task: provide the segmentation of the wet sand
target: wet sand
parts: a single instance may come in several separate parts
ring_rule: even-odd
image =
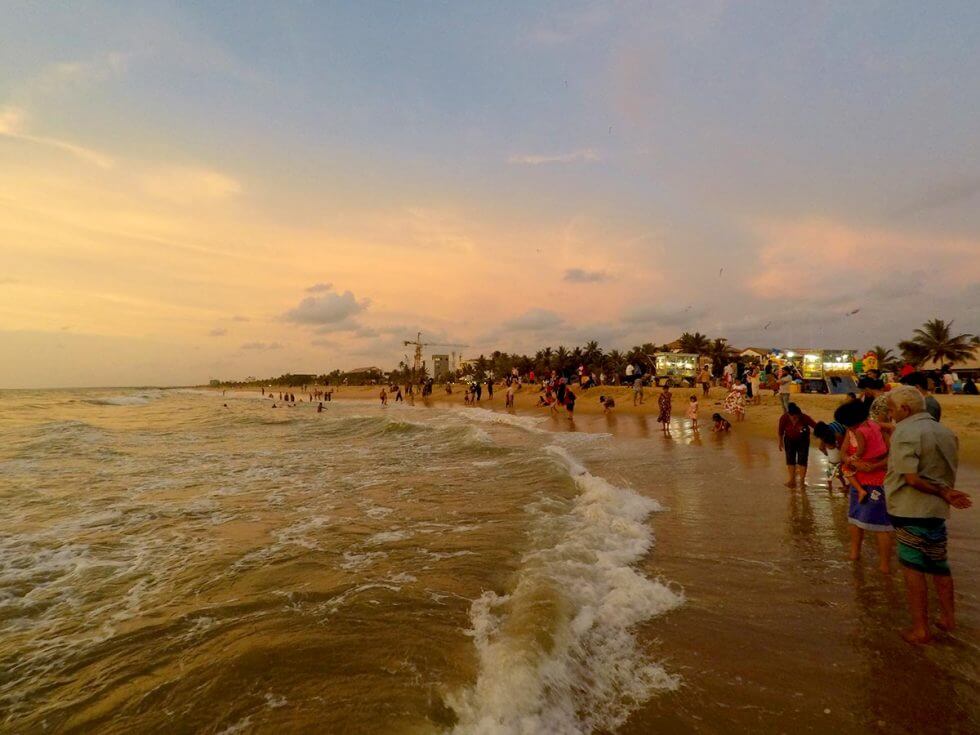
[[[778,411],[778,406],[749,407],[758,420],[736,425],[733,435],[695,434],[676,409],[670,436],[664,437],[654,417],[643,411],[578,411],[574,421],[520,405],[516,413],[546,418],[540,426],[558,431],[608,432],[615,436],[602,453],[588,457],[589,470],[613,483],[627,485],[660,501],[669,510],[652,520],[657,545],[643,563],[645,572],[683,590],[686,604],[646,624],[639,634],[653,657],[684,680],[679,690],[653,696],[619,730],[624,733],[675,732],[980,733],[980,586],[980,509],[954,512],[950,524],[950,558],[956,580],[959,630],[928,647],[912,648],[897,635],[909,622],[898,561],[889,577],[878,572],[875,546],[867,544],[860,563],[847,561],[847,498],[825,486],[823,457],[811,449],[809,486],[802,489],[785,489],[783,458],[760,417]],[[977,495],[980,479],[975,463],[961,467],[959,486]],[[837,397],[802,396],[808,410],[826,409]],[[365,398],[376,389],[347,389],[335,398]],[[481,407],[503,409],[503,397],[499,395]],[[702,401],[702,416],[711,404]]]
[[[888,578],[878,572],[875,548],[867,545],[861,563],[847,561],[847,498],[823,484],[823,459],[812,451],[809,486],[791,491],[781,485],[784,469],[774,442],[747,435],[693,434],[684,420],[674,420],[671,436],[665,438],[652,417],[577,416],[574,430],[615,432],[610,459],[589,464],[593,471],[612,481],[644,489],[669,508],[653,520],[656,546],[644,564],[646,573],[682,587],[686,604],[647,625],[642,635],[656,658],[684,679],[680,690],[653,697],[620,731],[624,733],[675,732],[980,733],[980,597],[980,514],[976,509],[955,513],[950,524],[950,557],[956,579],[959,631],[929,647],[912,648],[896,632],[909,623],[899,565]],[[980,477],[973,467],[961,470],[961,486],[969,490],[980,486]],[[572,428],[561,418],[552,423],[557,431]]]
[[[980,467],[980,396],[950,395],[935,395],[943,409],[943,422],[958,435],[960,442],[960,462]],[[632,389],[624,387],[601,386],[584,390],[574,389],[578,398],[575,409],[576,419],[604,414],[598,400],[600,395],[612,395],[616,402],[613,417],[647,417],[655,429],[658,410],[657,397],[661,389],[645,388],[643,405],[634,407]],[[770,390],[764,390],[759,403],[748,406],[745,421],[736,423],[731,416],[736,433],[750,433],[755,436],[775,440],[777,422],[783,411],[779,399]],[[712,388],[707,398],[702,398],[700,389],[682,388],[673,390],[672,410],[674,418],[681,419],[686,415],[690,395],[698,395],[701,426],[709,425],[712,413],[718,412],[726,415],[722,407],[727,391],[722,388]],[[831,421],[834,410],[844,398],[840,395],[793,394],[791,399],[816,420]],[[549,417],[549,409],[535,406],[540,395],[536,387],[524,386],[515,396],[515,411],[544,417]],[[416,397],[416,404],[440,406],[453,405],[463,406],[464,388],[457,384],[452,395],[447,395],[440,386],[424,401]],[[378,400],[380,386],[354,386],[335,389],[334,400]],[[485,390],[479,407],[504,411],[505,389],[498,385],[493,400],[488,399]],[[296,391],[298,399],[307,397]]]

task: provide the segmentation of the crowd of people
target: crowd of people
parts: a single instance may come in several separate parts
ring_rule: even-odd
[[[941,423],[941,405],[931,394],[929,380],[921,373],[907,372],[901,383],[892,388],[873,372],[859,380],[860,395],[851,394],[835,409],[832,422],[816,421],[790,401],[777,426],[778,446],[785,453],[788,488],[805,482],[812,433],[819,442],[819,450],[828,457],[828,483],[832,489],[837,483],[848,498],[849,558],[859,561],[866,535],[874,534],[880,572],[890,574],[896,546],[905,581],[913,625],[901,633],[909,643],[924,644],[933,639],[928,617],[928,578],[933,582],[939,602],[938,629],[948,632],[955,628],[954,584],[947,558],[947,521],[951,508],[964,509],[973,505],[969,495],[955,488],[959,446],[955,434]]]

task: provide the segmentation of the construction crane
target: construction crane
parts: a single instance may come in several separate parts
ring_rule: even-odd
[[[445,343],[426,343],[422,342],[422,335],[419,331],[415,340],[406,340],[403,342],[404,346],[414,346],[413,382],[417,380],[422,366],[422,358],[423,348],[430,347],[449,347],[464,348],[470,346],[465,344]]]

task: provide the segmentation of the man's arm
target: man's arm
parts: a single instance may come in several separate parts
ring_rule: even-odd
[[[906,484],[921,492],[939,497],[954,507],[960,509],[965,509],[972,506],[972,499],[969,494],[943,485],[926,480],[916,473],[905,473],[902,478]]]

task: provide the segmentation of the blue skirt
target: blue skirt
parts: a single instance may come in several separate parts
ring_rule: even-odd
[[[849,492],[848,522],[868,531],[885,532],[894,530],[889,520],[886,508],[884,492],[882,486],[863,485],[869,494],[864,504],[859,503],[857,490],[851,485]]]

